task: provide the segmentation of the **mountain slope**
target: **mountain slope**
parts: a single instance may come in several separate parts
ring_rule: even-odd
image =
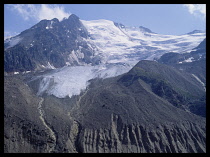
[[[203,87],[204,91],[206,91],[206,39],[204,39],[200,44],[189,53],[188,54],[168,53],[164,54],[158,61],[158,62],[166,64],[175,68],[180,71],[187,72],[193,76],[202,87]],[[206,97],[205,95],[195,102],[190,104],[189,107],[190,111],[196,114],[197,114],[201,115],[205,117],[206,115],[206,105],[205,101]]]
[[[42,96],[42,100],[34,95],[33,90],[28,87],[26,91],[22,90],[21,96],[16,98],[10,99],[12,93],[23,88],[19,84],[26,86],[24,82],[30,80],[31,74],[29,73],[26,78],[21,81],[13,80],[18,83],[12,88],[8,83],[14,82],[10,78],[14,77],[18,80],[18,74],[11,77],[5,76],[5,88],[7,92],[5,102],[5,118],[6,118],[5,136],[6,140],[5,147],[5,152],[11,152],[12,147],[14,152],[27,152],[31,146],[31,152],[108,152],[134,152],[149,153],[168,152],[181,153],[198,152],[202,153],[206,152],[206,123],[205,118],[196,115],[173,106],[168,98],[158,94],[154,89],[153,85],[159,84],[152,80],[152,76],[156,75],[157,69],[163,69],[162,72],[165,71],[164,75],[170,75],[170,70],[174,74],[175,78],[165,77],[170,81],[175,80],[181,74],[164,65],[151,61],[140,61],[132,70],[125,74],[116,77],[105,79],[93,79],[87,90],[83,91],[79,96],[68,97],[61,99],[46,94]],[[46,127],[45,131],[48,136],[43,136],[51,139],[43,138],[43,146],[41,150],[38,142],[32,142],[37,140],[38,133],[30,131],[35,129],[35,126],[26,125],[24,129],[29,130],[28,137],[21,133],[22,127],[22,125],[13,125],[15,130],[19,130],[20,133],[16,132],[12,138],[6,134],[9,131],[11,123],[18,124],[18,118],[25,121],[31,118],[23,115],[36,110],[36,115],[33,120],[37,122],[36,130],[39,132],[41,127]],[[27,100],[23,102],[30,102],[25,107],[28,112],[20,114],[15,114],[13,110],[8,110],[9,106],[16,104],[8,102],[15,102],[17,98]],[[162,86],[166,91],[170,90],[176,94],[168,83],[163,82]],[[13,139],[17,145],[25,140],[23,147],[14,147]],[[22,110],[21,106],[16,106],[17,112]],[[195,87],[194,80],[187,82]],[[32,99],[37,99],[36,103],[30,104]],[[41,115],[45,123],[38,120]],[[155,79],[165,80],[161,77],[155,77]],[[147,71],[148,75],[144,75],[143,71]],[[43,115],[39,113],[41,107]],[[177,97],[170,98],[176,101]],[[25,96],[26,93],[33,96]],[[32,110],[33,105],[37,109]],[[8,115],[17,115],[16,117]],[[23,148],[27,144],[26,149]],[[28,138],[33,137],[34,139]]]
[[[73,116],[81,126],[88,129],[82,129],[80,134],[86,137],[80,138],[82,150],[88,152],[169,152],[203,152],[205,145],[203,142],[199,144],[194,140],[190,139],[186,132],[184,130],[188,130],[187,132],[191,132],[193,127],[198,127],[195,125],[200,124],[204,134],[205,123],[205,119],[179,109],[170,104],[170,100],[176,101],[177,97],[167,97],[167,93],[165,98],[154,91],[152,86],[157,83],[146,80],[150,77],[137,73],[137,76],[133,75],[136,71],[140,66],[151,73],[150,67],[152,69],[156,66],[167,71],[167,67],[154,62],[144,61],[140,61],[131,71],[121,76],[104,80],[98,80],[91,85],[87,92],[83,94],[79,102],[78,107],[79,112],[72,110]],[[179,131],[183,132],[190,142],[188,146],[183,143],[184,141],[178,133]],[[109,142],[110,137],[111,146],[106,149],[103,149],[103,143]],[[165,87],[165,92],[169,92],[171,91],[167,91],[167,87]],[[174,95],[179,93],[172,91]],[[169,68],[167,72],[168,72],[172,69]],[[109,135],[105,133],[109,131]],[[93,144],[93,148],[89,146]],[[165,72],[165,75],[170,74]],[[90,141],[91,137],[93,142]],[[168,141],[170,144],[167,146]],[[96,136],[91,136],[92,134]]]
[[[127,78],[122,78],[122,82],[124,79],[128,82],[125,83],[133,82],[132,81],[139,78],[150,84],[152,91],[159,96],[167,100],[174,105],[178,107],[183,108],[191,111],[190,107],[194,106],[202,106],[201,108],[196,111],[194,109],[193,113],[204,116],[204,118],[206,114],[206,110],[205,95],[206,95],[205,90],[202,85],[195,76],[190,74],[183,71],[177,70],[169,66],[168,66],[154,62],[146,61],[140,61],[130,72],[129,70]]]

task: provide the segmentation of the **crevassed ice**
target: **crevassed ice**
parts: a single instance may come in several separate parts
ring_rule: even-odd
[[[134,65],[122,64],[108,64],[110,65],[89,66],[85,66],[65,67],[60,69],[60,70],[56,69],[55,71],[50,74],[47,74],[42,76],[43,78],[40,83],[39,88],[38,95],[43,95],[41,94],[46,93],[50,95],[53,95],[59,98],[63,98],[67,96],[71,97],[74,95],[79,95],[81,91],[85,90],[89,84],[89,82],[88,81],[92,79],[97,77],[102,78],[107,78],[116,76],[124,73],[129,71],[132,67]]]

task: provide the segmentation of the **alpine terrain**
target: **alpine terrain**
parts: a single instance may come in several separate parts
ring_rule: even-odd
[[[11,153],[206,153],[206,32],[197,30],[181,35],[162,35],[142,26],[136,27],[126,26],[120,23],[102,19],[90,21],[81,20],[76,15],[72,14],[60,21],[55,18],[51,20],[43,20],[16,36],[4,40],[4,153]]]

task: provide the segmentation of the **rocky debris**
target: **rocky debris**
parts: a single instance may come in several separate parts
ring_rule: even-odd
[[[45,127],[39,118],[39,113],[37,109],[38,105],[40,99],[34,94],[26,84],[24,84],[22,78],[19,76],[13,77],[7,76],[9,77],[5,77],[4,84],[4,147],[5,145],[4,151],[5,153],[10,152],[17,153],[17,152],[21,153],[40,152],[48,152],[49,150],[51,138],[48,131],[46,131]]]
[[[80,137],[84,137],[80,140],[82,147],[82,152],[91,153],[190,153],[206,153],[205,140],[205,128],[200,128],[200,126],[192,123],[186,122],[179,124],[169,124],[154,126],[137,124],[125,125],[120,118],[120,116],[112,115],[111,128],[109,129],[101,128],[96,130],[87,128],[82,131],[83,133]]]
[[[51,152],[55,149],[54,148],[56,143],[56,136],[54,132],[48,125],[45,119],[44,118],[44,112],[42,108],[42,104],[44,100],[42,97],[38,105],[38,108],[40,116],[39,117],[41,121],[42,121],[44,126],[48,129],[49,133],[50,136],[52,140],[48,141],[49,143],[50,141],[50,146],[49,147],[51,148],[48,148],[50,153]]]
[[[97,79],[91,80],[88,89],[77,96],[67,97],[61,99],[51,95],[43,95],[41,99],[35,95],[35,83],[29,86],[25,83],[30,75],[21,75],[5,76],[4,89],[4,152],[24,152],[85,153],[99,152],[114,153],[120,152],[125,153],[131,152],[148,153],[164,152],[171,153],[206,153],[206,118],[185,111],[172,105],[166,98],[159,95],[152,89],[152,82],[149,82],[138,73],[138,77],[127,79],[136,71],[132,71],[117,77],[106,79]],[[150,64],[147,69],[150,73],[149,77],[155,69],[156,63],[149,61],[144,61],[136,65],[143,69],[142,64]],[[166,72],[168,69],[161,69]]]

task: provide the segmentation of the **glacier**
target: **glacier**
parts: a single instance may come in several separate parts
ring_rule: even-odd
[[[40,84],[39,85],[39,89],[37,93],[37,95],[41,95],[45,93],[50,94],[48,95],[53,95],[59,98],[71,97],[74,95],[78,95],[87,88],[89,84],[89,80],[96,78],[103,78],[101,79],[117,76],[124,73],[128,72],[133,66],[133,65],[123,63],[119,63],[117,64],[110,64],[94,66],[66,66],[60,69],[56,69],[49,73],[44,75],[39,76],[35,79],[41,78]]]
[[[90,37],[87,41],[94,44],[97,48],[100,53],[104,56],[105,62],[112,62],[111,58],[115,58],[112,56],[120,56],[121,60],[129,60],[131,55],[133,59],[140,60],[144,59],[149,60],[157,59],[167,52],[186,53],[190,52],[194,48],[202,41],[203,41],[206,36],[205,32],[198,32],[193,34],[173,35],[167,35],[159,34],[151,32],[144,31],[141,27],[135,27],[125,26],[121,24],[116,26],[114,22],[107,20],[102,19],[98,20],[94,20],[90,21],[80,20],[87,29],[89,33]]]
[[[100,20],[94,20],[90,21],[80,20],[86,28],[89,34],[89,38],[82,38],[87,42],[88,46],[95,50],[96,54],[101,57],[101,64],[94,66],[89,65],[77,66],[69,66],[69,62],[66,62],[66,66],[62,68],[58,69],[54,69],[53,65],[47,64],[53,70],[49,73],[36,77],[41,79],[37,95],[41,95],[45,93],[53,95],[59,98],[71,97],[74,95],[79,95],[83,91],[87,89],[89,84],[89,80],[96,78],[100,78],[102,79],[117,76],[127,72],[140,60],[153,60],[157,59],[165,53],[170,52],[184,53],[188,53],[194,48],[199,45],[202,40],[206,37],[205,33],[199,32],[193,34],[175,35],[166,35],[154,33],[151,31],[146,31],[140,27],[131,27],[125,26],[121,24],[117,25],[112,21],[102,19]],[[79,51],[73,51],[69,56],[69,60],[77,60],[84,57]]]

